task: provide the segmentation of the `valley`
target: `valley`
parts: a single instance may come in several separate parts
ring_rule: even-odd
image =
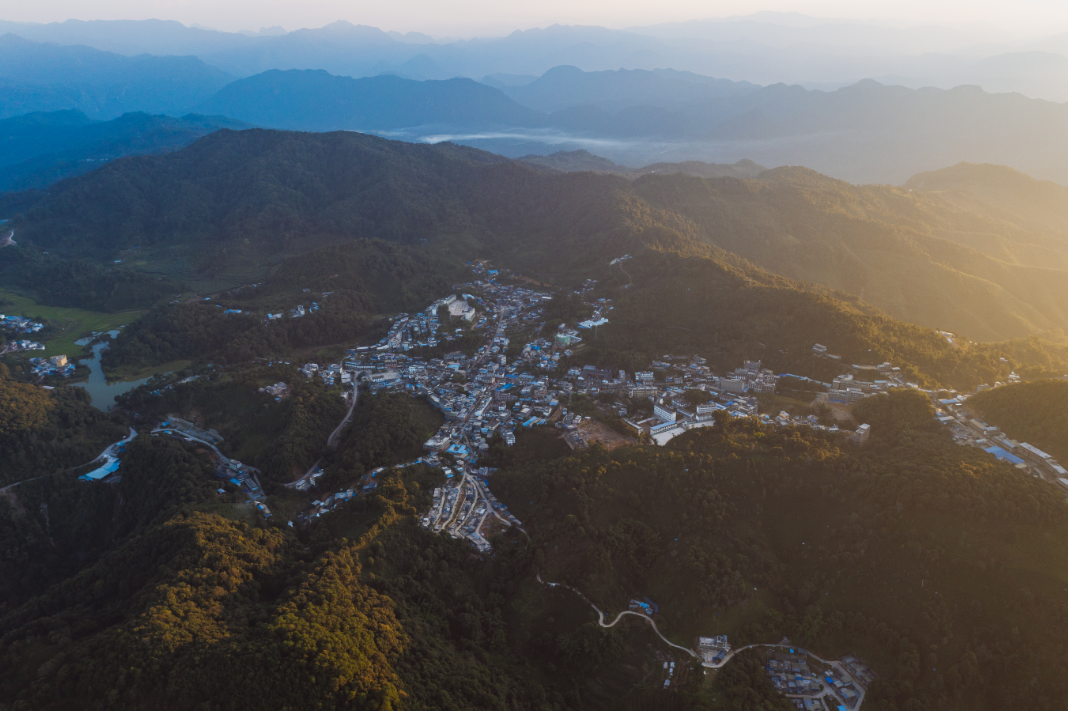
[[[434,36],[410,29],[447,11],[460,29],[473,8],[374,8],[262,5],[255,30],[223,31],[168,20],[0,21],[0,710],[199,711],[1058,711],[1068,689],[1068,179],[1064,165],[1068,60],[1050,8],[1039,33],[1012,36],[1034,7],[984,30],[980,6],[967,26],[888,24],[880,13],[925,13],[882,6],[865,21],[782,12],[675,22],[668,8],[610,9],[620,29],[565,23],[495,36]],[[343,20],[294,30],[287,19],[337,11],[343,17],[404,17],[396,32]],[[185,3],[138,12],[222,18],[219,8]],[[532,8],[479,8],[487,28],[506,14]],[[579,7],[544,10],[573,19]]]

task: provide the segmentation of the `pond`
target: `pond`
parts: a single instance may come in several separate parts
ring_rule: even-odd
[[[106,411],[115,404],[117,397],[133,389],[146,382],[150,378],[144,378],[136,380],[123,380],[108,382],[102,370],[100,363],[100,353],[109,346],[109,342],[105,341],[92,345],[92,358],[78,358],[82,363],[89,366],[91,372],[87,382],[75,383],[74,385],[87,389],[91,397],[91,405],[100,410]],[[95,335],[74,341],[78,345],[83,346],[88,344],[97,336]],[[113,338],[119,334],[118,329],[107,333]]]

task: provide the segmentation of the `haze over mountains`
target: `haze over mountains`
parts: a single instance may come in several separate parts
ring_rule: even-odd
[[[517,31],[500,38],[437,41],[418,33],[402,34],[341,21],[320,28],[253,36],[186,27],[176,22],[68,22],[47,24],[0,22],[0,33],[10,32],[31,40],[84,45],[132,56],[143,53],[196,56],[238,77],[272,69],[323,69],[339,75],[364,76],[388,71],[419,79],[477,78],[496,73],[538,76],[556,65],[569,64],[587,70],[672,68],[706,75],[763,84],[783,82],[833,88],[869,77],[913,87],[932,86],[947,88],[971,82],[991,91],[1021,91],[1027,95],[1061,101],[1068,99],[1068,36],[1060,35],[1028,41],[1019,41],[993,30],[979,31],[930,26],[896,27],[872,22],[816,18],[787,13],[760,13],[745,17],[693,21],[616,30],[587,26],[561,26]]]
[[[1068,108],[1056,102],[1068,99],[1068,39],[1058,36],[1023,44],[994,34],[923,27],[908,29],[790,15],[763,14],[746,18],[669,24],[626,30],[570,26],[518,31],[501,38],[438,42],[424,35],[391,33],[345,22],[289,32],[227,33],[187,27],[175,22],[67,22],[44,25],[0,22],[0,74],[0,117],[74,109],[94,119],[110,120],[128,112],[217,115],[265,127],[299,130],[358,130],[420,142],[455,141],[512,157],[583,149],[628,167],[690,160],[730,164],[746,158],[764,166],[801,165],[852,183],[901,183],[913,175],[963,162],[1004,164],[1038,178],[1068,183]]]
[[[750,159],[764,165],[802,165],[851,182],[899,183],[918,172],[940,168],[963,161],[1005,164],[1034,176],[1068,183],[1068,107],[1015,95],[992,95],[975,88],[913,90],[866,81],[830,92],[778,85],[756,88],[746,84],[708,83],[718,98],[693,98],[689,91],[672,89],[675,77],[661,73],[607,72],[590,75],[565,67],[539,78],[537,91],[526,95],[533,104],[547,105],[547,95],[579,99],[591,85],[603,88],[602,96],[620,95],[617,87],[636,84],[631,105],[613,112],[586,103],[546,113],[514,103],[501,90],[464,79],[419,82],[395,77],[349,79],[308,71],[271,71],[234,82],[195,109],[197,113],[222,115],[263,126],[292,129],[370,131],[408,140],[433,142],[451,140],[513,157],[581,148],[629,166],[694,159],[719,163]],[[678,98],[673,109],[643,103],[650,86]]]
[[[65,46],[32,42],[11,34],[5,34],[0,37],[0,118],[36,111],[79,110],[94,118],[113,118],[126,112],[183,113],[190,106],[209,97],[233,79],[230,75],[193,57],[139,55],[128,57],[83,46]]]

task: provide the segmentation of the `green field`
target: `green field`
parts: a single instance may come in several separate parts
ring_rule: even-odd
[[[83,347],[76,345],[75,341],[94,332],[100,332],[113,330],[137,320],[144,312],[136,311],[113,313],[92,312],[76,308],[45,306],[39,304],[32,299],[7,290],[0,290],[0,313],[31,317],[47,321],[56,329],[40,340],[46,347],[45,351],[34,351],[33,356],[44,356],[63,355],[74,356],[81,353]]]

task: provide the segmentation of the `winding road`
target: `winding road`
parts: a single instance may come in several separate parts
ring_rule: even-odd
[[[0,488],[0,493],[3,493],[23,483],[27,483],[33,481],[43,478],[44,477],[36,477],[30,479],[19,481]]]
[[[628,610],[619,613],[610,623],[606,623],[604,613],[578,590],[566,584],[543,581],[539,570],[536,574],[537,581],[552,588],[563,587],[577,595],[597,612],[600,627],[610,628],[617,624],[625,615],[631,615],[643,619],[649,623],[659,638],[667,645],[684,652],[695,658],[700,658],[699,654],[695,651],[671,642],[661,633],[653,619],[644,614]],[[824,659],[805,649],[805,654],[837,671],[841,677],[850,681],[856,690],[857,698],[853,711],[859,711],[865,698],[866,688],[838,661]],[[723,659],[715,663],[702,662],[703,667],[717,669],[723,667],[737,654],[745,650],[763,647],[768,648],[797,649],[796,645],[777,643],[758,643],[731,650]],[[837,706],[841,701],[828,686],[816,698],[831,696]],[[786,694],[792,698],[805,698],[801,695]]]
[[[543,581],[538,571],[537,576],[538,582],[547,585],[551,588],[559,586],[567,589],[576,594],[594,609],[598,615],[600,627],[610,628],[617,624],[624,615],[632,615],[641,618],[650,624],[654,631],[663,642],[672,647],[688,654],[696,659],[699,655],[693,650],[673,643],[660,632],[654,620],[646,615],[632,611],[621,611],[612,622],[606,624],[604,613],[580,592],[567,584]]]
[[[352,403],[348,411],[342,421],[328,437],[326,445],[328,449],[336,449],[339,434],[352,418],[358,399],[358,388],[354,384]],[[303,476],[296,480],[282,485],[286,488],[297,488],[302,482],[307,481],[318,468],[322,460],[321,456],[307,471]]]
[[[358,399],[358,388],[354,387],[352,393],[352,403],[346,415],[338,426],[329,436],[327,442],[327,447],[333,449],[337,447],[337,438],[341,431],[352,418]]]

